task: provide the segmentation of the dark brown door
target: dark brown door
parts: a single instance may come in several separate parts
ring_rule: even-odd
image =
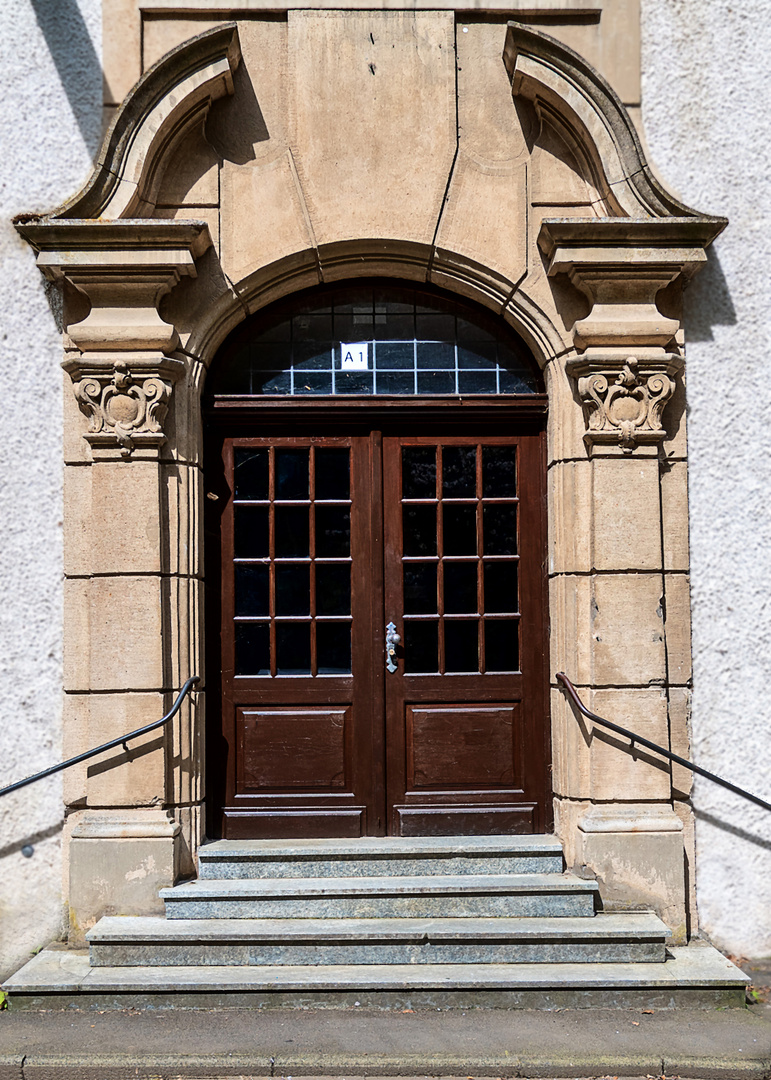
[[[463,438],[389,438],[384,441],[385,568],[385,612],[401,639],[386,679],[387,771],[390,830],[401,835],[471,834],[529,832],[544,828],[543,559],[539,442],[532,438]]]
[[[381,437],[379,431],[347,437],[226,438],[223,442],[224,481],[230,495],[222,517],[222,738],[226,758],[220,824],[225,837],[409,835],[533,832],[547,827],[547,742],[545,705],[542,436]]]

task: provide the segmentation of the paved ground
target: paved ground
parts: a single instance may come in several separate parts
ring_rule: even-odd
[[[745,1009],[657,1011],[564,1010],[560,1012],[435,1010],[398,1013],[372,1010],[189,1010],[0,1012],[0,1080],[121,1080],[133,1078],[216,1080],[221,1077],[409,1077],[479,1078],[538,1077],[699,1078],[703,1080],[763,1080],[771,1079],[771,1004],[760,1002]],[[771,966],[751,971],[758,987],[771,984]]]

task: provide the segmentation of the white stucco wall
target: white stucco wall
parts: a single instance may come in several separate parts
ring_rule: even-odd
[[[61,584],[62,580],[61,341],[32,252],[14,231],[9,221],[16,213],[51,209],[83,184],[101,135],[101,73],[97,63],[101,43],[100,0],[16,0],[3,6],[0,22],[0,248],[2,263],[0,282],[1,341],[0,366],[0,552],[0,786],[61,759]],[[0,978],[60,932],[62,911],[60,833],[62,822],[61,779],[51,778],[0,800]],[[20,851],[25,844],[35,849],[28,859]]]
[[[696,762],[771,800],[771,602],[771,455],[768,450],[771,386],[767,371],[771,323],[771,209],[771,148],[767,60],[771,46],[768,0],[643,0],[643,115],[651,156],[661,174],[691,207],[728,217],[731,225],[715,244],[709,265],[687,294],[687,357],[694,670],[693,750]],[[771,814],[703,779],[696,784],[697,895],[701,928],[719,947],[748,958],[771,955]]]

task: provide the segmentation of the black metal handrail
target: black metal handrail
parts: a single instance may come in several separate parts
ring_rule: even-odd
[[[24,787],[38,780],[54,774],[115,747],[122,745],[128,754],[128,741],[150,732],[166,724],[175,716],[192,687],[200,681],[200,677],[192,676],[185,682],[169,712],[159,720],[110,741],[26,778],[0,789],[0,797],[13,791]]]
[[[581,700],[570,679],[560,671],[555,677],[562,685],[575,705],[583,715],[595,722],[629,739],[633,745],[637,743],[737,794],[749,800],[767,810],[771,811],[771,803],[687,760],[665,748],[610,721],[587,709]]]

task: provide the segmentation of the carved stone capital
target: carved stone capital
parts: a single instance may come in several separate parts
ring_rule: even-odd
[[[682,357],[667,353],[663,359],[641,359],[631,356],[623,360],[612,356],[581,358],[566,364],[567,372],[577,380],[579,395],[583,404],[586,422],[585,442],[589,445],[616,445],[629,454],[640,444],[654,444],[664,440],[666,433],[662,425],[662,414],[675,389],[675,378],[682,365]]]
[[[89,430],[83,435],[92,447],[119,448],[122,457],[129,459],[137,448],[157,450],[167,440],[162,428],[168,409],[174,381],[185,365],[165,357],[153,368],[139,361],[133,366],[124,359],[115,359],[110,366],[83,368],[67,364],[73,379],[73,390],[81,410],[89,419]]]

